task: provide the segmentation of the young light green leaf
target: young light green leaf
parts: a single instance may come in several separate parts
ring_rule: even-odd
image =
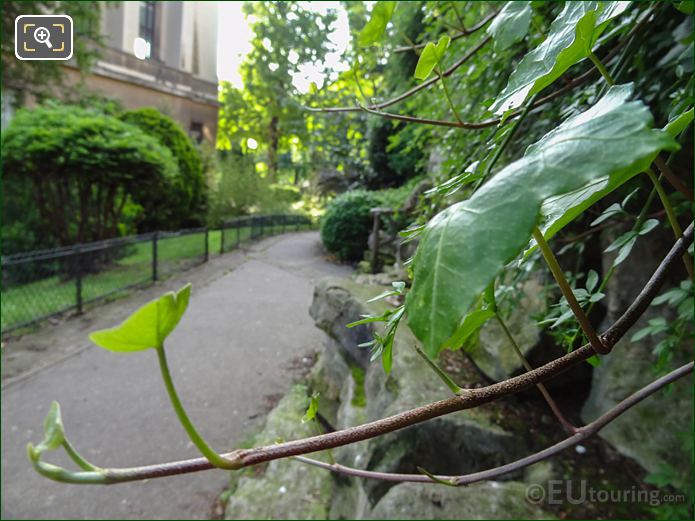
[[[361,31],[358,37],[359,46],[369,46],[381,39],[391,18],[397,3],[396,1],[378,1],[373,8],[370,19]]]
[[[691,107],[690,109],[682,113],[668,122],[664,129],[668,133],[675,138],[676,138],[692,123],[694,115],[694,109]]]
[[[598,283],[599,277],[597,272],[593,270],[590,270],[587,275],[587,278],[585,286],[586,290],[590,293],[595,289]]]
[[[494,311],[487,309],[473,310],[465,316],[461,324],[450,338],[445,342],[444,349],[456,350],[463,346],[473,334],[477,332],[489,319],[495,316]]]
[[[363,318],[359,320],[346,324],[346,328],[352,328],[360,325],[377,322],[383,322],[387,320],[388,315],[362,315]]]
[[[496,114],[501,115],[522,105],[528,96],[533,95],[552,83],[574,64],[587,57],[587,53],[607,27],[609,21],[623,12],[630,2],[567,1],[563,10],[553,22],[547,37],[539,46],[524,57],[510,77],[507,85],[489,109]]]
[[[318,412],[318,408],[319,404],[318,399],[321,393],[314,392],[310,398],[310,402],[308,407],[304,415],[301,420],[302,423],[306,423],[311,421],[315,419]]]
[[[521,252],[539,219],[541,204],[548,198],[575,191],[596,179],[626,178],[644,170],[661,149],[676,150],[678,144],[665,132],[651,129],[652,119],[647,107],[641,101],[626,101],[631,94],[631,85],[611,87],[604,97],[588,110],[567,120],[527,149],[525,156],[507,166],[475,192],[471,198],[451,206],[437,215],[428,223],[416,253],[413,285],[406,299],[408,321],[414,334],[421,340],[428,355],[434,359],[456,330],[472,304],[503,267]]]
[[[527,1],[508,1],[487,29],[487,33],[493,37],[493,42],[495,50],[500,51],[508,48],[515,43],[523,39],[527,34],[531,19],[532,13],[531,3]]]
[[[443,35],[435,46],[433,42],[428,42],[419,58],[414,75],[415,79],[424,80],[430,75],[433,70],[441,61],[451,41],[450,37]]]
[[[42,452],[54,450],[61,446],[65,438],[59,402],[53,400],[48,413],[44,421],[44,439],[33,449],[39,456]]]
[[[133,313],[122,323],[116,327],[93,332],[88,336],[94,343],[105,349],[116,352],[131,352],[161,347],[165,339],[174,329],[179,322],[187,307],[190,297],[191,285],[187,284],[176,293],[168,292],[161,297],[146,304]]]

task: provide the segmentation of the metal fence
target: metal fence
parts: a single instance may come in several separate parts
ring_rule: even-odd
[[[221,228],[211,229],[206,227],[167,232],[156,232],[60,248],[22,253],[2,257],[2,291],[1,328],[3,334],[70,311],[82,312],[89,304],[125,293],[129,289],[145,285],[206,262],[210,256],[231,251],[247,241],[287,231],[304,229],[312,224],[306,217],[297,215],[270,215],[246,217],[225,221]]]

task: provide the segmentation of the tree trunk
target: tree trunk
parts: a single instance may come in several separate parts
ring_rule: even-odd
[[[277,178],[278,163],[277,152],[279,143],[278,116],[272,116],[268,129],[269,144],[268,151],[268,173],[270,182],[274,183]]]

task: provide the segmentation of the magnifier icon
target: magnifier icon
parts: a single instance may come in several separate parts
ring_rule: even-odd
[[[50,40],[50,32],[44,27],[40,26],[35,29],[34,33],[34,37],[37,42],[45,44],[50,50],[52,46]]]

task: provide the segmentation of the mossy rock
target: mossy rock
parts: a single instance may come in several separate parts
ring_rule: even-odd
[[[455,488],[438,485],[427,485],[412,483],[404,483],[391,488],[366,517],[372,519],[545,519],[551,518],[550,514],[526,500],[527,485],[519,482],[486,482],[465,487]]]
[[[332,491],[332,481],[326,471],[289,459],[270,461],[263,472],[261,467],[245,469],[237,479],[233,479],[235,487],[228,500],[225,511],[225,519],[327,519]],[[302,424],[301,419],[308,405],[307,386],[299,385],[293,388],[290,393],[281,400],[268,416],[264,429],[257,437],[257,444],[271,444],[280,439],[289,440],[310,436],[316,434],[316,426],[312,423]],[[315,453],[312,457],[325,460],[325,455]]]

